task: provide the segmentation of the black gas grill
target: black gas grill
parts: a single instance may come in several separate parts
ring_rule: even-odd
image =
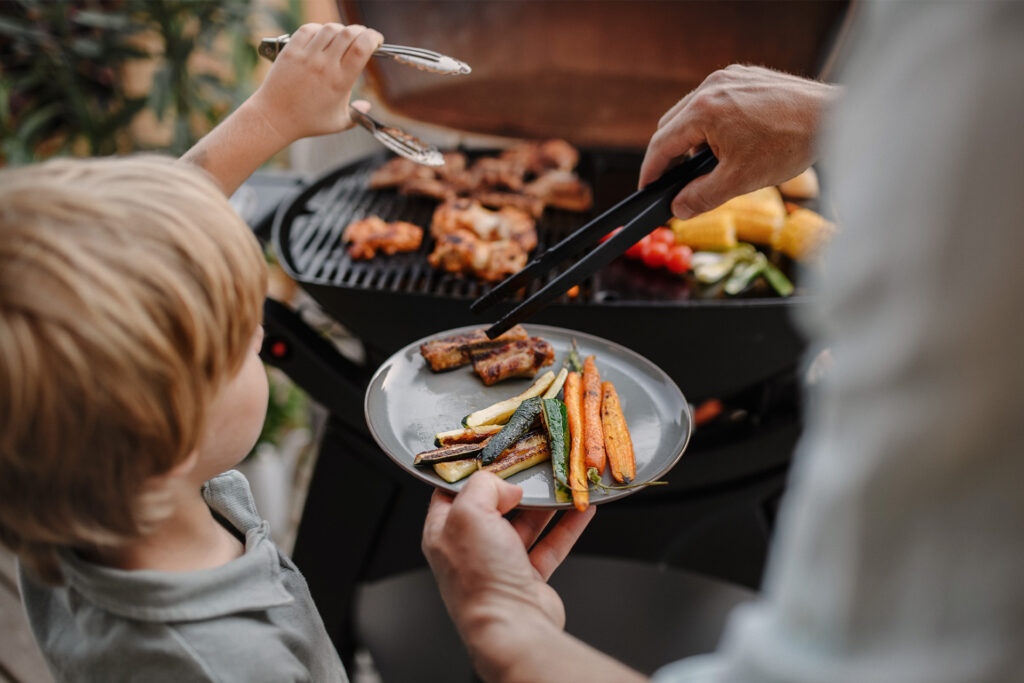
[[[373,213],[386,220],[405,220],[428,228],[437,202],[393,190],[370,190],[367,185],[368,174],[386,159],[380,154],[326,174],[279,210],[274,220],[273,239],[281,266],[334,317],[365,343],[370,364],[376,365],[409,342],[445,329],[474,324],[485,326],[514,303],[509,300],[483,318],[470,313],[468,304],[486,291],[487,283],[430,268],[426,258],[434,243],[427,235],[419,251],[361,261],[350,259],[340,239],[347,223]],[[792,323],[790,313],[803,299],[799,296],[784,300],[754,292],[737,299],[699,299],[694,283],[664,271],[655,272],[622,257],[581,284],[578,297],[564,297],[532,318],[534,322],[576,329],[612,339],[650,358],[678,382],[690,400],[728,395],[787,371],[801,352],[804,342]],[[538,222],[538,253],[634,189],[641,157],[637,152],[583,149],[578,173],[593,186],[596,204],[591,215],[547,209]],[[534,281],[522,296],[534,292],[548,280]]]
[[[847,25],[847,0],[824,2],[601,2],[486,0],[470,3],[368,2],[338,0],[343,18],[380,29],[391,42],[435,48],[471,63],[474,76],[459,80],[428,76],[380,60],[370,63],[367,83],[383,118],[392,113],[467,133],[513,137],[561,137],[581,147],[579,173],[593,188],[597,213],[635,190],[643,150],[660,115],[710,72],[734,62],[757,63],[804,75],[824,75]],[[328,630],[346,662],[352,661],[355,586],[424,566],[419,537],[431,488],[397,468],[368,436],[361,400],[370,375],[389,354],[422,337],[462,325],[487,325],[513,305],[506,301],[479,318],[468,307],[487,287],[472,279],[436,272],[425,261],[433,240],[428,239],[417,253],[353,262],[339,240],[348,222],[369,214],[429,226],[435,201],[367,188],[368,174],[386,159],[380,154],[328,172],[280,207],[274,219],[272,240],[281,264],[323,310],[360,340],[367,351],[364,365],[348,361],[290,310],[267,302],[265,355],[331,411],[294,551]],[[802,295],[786,300],[754,294],[735,299],[706,299],[686,280],[620,257],[584,283],[577,298],[563,298],[526,321],[580,330],[613,340],[647,357],[674,379],[692,403],[717,397],[726,406],[717,419],[698,428],[685,455],[667,478],[671,482],[603,507],[576,546],[576,553],[615,556],[698,571],[755,588],[759,584],[770,533],[792,452],[801,430],[798,369],[805,344],[790,317],[807,300]],[[590,216],[547,210],[537,225],[541,250],[583,223]],[[526,294],[548,282],[541,278]]]
[[[367,188],[368,174],[387,159],[379,154],[327,173],[279,207],[271,235],[280,263],[325,311],[364,343],[366,364],[351,363],[293,312],[269,300],[266,309],[264,358],[281,368],[331,412],[294,551],[336,645],[346,658],[352,654],[352,602],[355,585],[423,566],[418,537],[431,489],[394,466],[369,437],[362,412],[362,400],[369,377],[383,359],[415,339],[457,326],[488,323],[470,313],[467,307],[488,285],[431,269],[426,259],[433,242],[428,236],[418,252],[355,262],[348,257],[339,238],[348,222],[369,214],[429,226],[436,201]],[[804,346],[789,317],[803,299],[752,298],[702,300],[685,279],[620,258],[582,284],[579,297],[561,299],[531,320],[594,333],[633,348],[666,370],[693,403],[715,396],[726,404],[718,419],[698,429],[680,464],[670,473],[668,486],[656,487],[604,508],[576,546],[580,553],[622,556],[697,570],[752,587],[759,583],[769,534],[791,453],[801,430],[796,369]],[[641,157],[638,152],[584,149],[578,171],[594,187],[596,213],[633,190]],[[537,224],[541,250],[586,221],[588,216],[548,210]]]

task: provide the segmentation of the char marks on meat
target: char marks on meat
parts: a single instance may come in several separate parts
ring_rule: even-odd
[[[456,194],[451,185],[440,179],[436,178],[416,178],[408,181],[401,185],[399,189],[402,194],[411,195],[425,196],[442,202],[451,200],[455,198]]]
[[[484,208],[479,202],[471,199],[457,199],[439,205],[433,214],[430,231],[432,236],[437,237],[461,230],[470,232],[484,241],[511,240],[528,252],[537,246],[537,236],[534,219],[522,210],[507,206],[495,211]]]
[[[545,207],[545,203],[542,198],[525,194],[496,191],[481,191],[473,194],[472,198],[489,208],[500,209],[506,207],[516,208],[530,215],[535,219],[540,217]]]
[[[514,341],[500,346],[484,346],[470,350],[470,356],[475,371],[487,387],[510,377],[533,377],[540,368],[550,365],[554,362],[554,350],[550,343],[538,337],[531,337],[527,339]]]
[[[403,157],[395,157],[374,171],[369,178],[369,188],[374,189],[381,189],[400,186],[414,179],[430,179],[435,177],[434,171],[429,167],[417,163]]]
[[[536,247],[537,237],[534,219],[519,209],[508,207],[495,211],[488,210],[473,199],[457,199],[440,205],[433,215],[430,231],[435,238],[435,247],[427,259],[432,267],[448,272],[472,275],[489,282],[499,281],[516,272],[526,265],[529,251]]]
[[[349,243],[348,252],[352,259],[372,259],[378,250],[390,255],[400,252],[415,251],[421,246],[424,230],[415,224],[401,221],[388,223],[374,215],[350,223],[344,230],[342,240]]]
[[[474,349],[503,344],[512,340],[523,340],[528,339],[528,335],[524,328],[517,325],[493,340],[489,340],[482,328],[465,333],[427,342],[420,346],[420,353],[434,372],[448,370],[463,366],[470,362],[470,352]]]
[[[538,241],[535,225],[547,206],[573,211],[588,211],[592,205],[591,190],[573,171],[579,160],[579,152],[566,141],[556,139],[518,143],[496,155],[477,157],[470,165],[465,154],[458,152],[444,152],[445,165],[438,167],[425,167],[401,157],[393,158],[371,174],[369,184],[372,189],[397,188],[402,194],[427,197],[440,202],[432,218],[430,233],[435,239],[434,249],[428,257],[430,265],[445,272],[471,276],[490,282],[499,281],[523,268]],[[381,246],[354,244],[349,250],[354,258],[371,258],[379,248],[391,254],[397,249],[386,239]]]
[[[579,153],[572,145],[563,140],[552,139],[544,141],[532,141],[519,144],[504,150],[500,155],[502,159],[514,160],[522,164],[530,174],[540,175],[549,170],[572,171],[577,166],[579,159]]]
[[[434,249],[428,257],[428,261],[432,267],[446,272],[476,276],[481,279],[490,282],[500,281],[524,267],[528,259],[527,252],[515,242],[510,240],[485,241],[470,231],[461,229],[437,236]]]
[[[541,200],[544,204],[569,211],[582,212],[589,210],[592,205],[592,194],[589,186],[580,179],[575,173],[559,170],[553,170],[545,173],[525,186],[523,193]]]

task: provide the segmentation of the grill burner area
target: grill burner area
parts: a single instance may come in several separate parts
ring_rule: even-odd
[[[368,290],[381,290],[414,294],[426,294],[472,300],[486,292],[489,285],[470,278],[442,272],[430,267],[426,260],[434,245],[434,239],[426,234],[419,251],[359,260],[350,258],[340,240],[345,227],[351,222],[369,215],[377,215],[387,222],[399,220],[415,223],[428,231],[437,202],[428,198],[403,194],[394,189],[376,190],[368,189],[369,175],[385,161],[382,157],[374,156],[325,177],[305,203],[305,211],[295,213],[287,241],[287,252],[295,272],[307,282]],[[537,222],[538,244],[535,253],[539,253],[569,234],[596,213],[573,213],[549,208]],[[581,300],[592,300],[595,290],[590,282],[581,283]],[[532,283],[531,292],[543,285],[543,281]]]

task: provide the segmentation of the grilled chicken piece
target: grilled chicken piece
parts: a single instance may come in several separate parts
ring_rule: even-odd
[[[572,171],[576,166],[579,159],[579,152],[565,140],[553,139],[540,142],[527,142],[512,147],[502,152],[501,158],[516,161],[524,165],[527,171],[536,175],[540,175],[549,170]]]
[[[457,199],[438,206],[433,215],[430,232],[435,238],[461,230],[470,231],[485,241],[511,240],[528,252],[537,246],[537,236],[534,219],[522,210],[511,207],[505,207],[497,211],[486,210],[480,203],[471,199]]]
[[[499,346],[477,348],[470,351],[470,356],[475,370],[485,384],[489,386],[511,377],[533,377],[540,368],[550,365],[554,362],[554,350],[550,343],[540,338],[531,337],[524,340],[518,340]]]
[[[400,193],[407,195],[416,195],[429,197],[443,202],[456,198],[456,192],[450,184],[444,180],[436,178],[414,178],[407,181],[400,186]]]
[[[472,191],[499,187],[503,187],[513,191],[518,191],[523,188],[526,169],[525,165],[518,160],[513,158],[508,159],[497,157],[481,157],[469,168],[472,179]]]
[[[378,249],[389,255],[400,252],[417,250],[422,242],[423,229],[415,224],[401,221],[388,223],[374,215],[351,223],[345,228],[342,240],[349,243],[348,252],[352,259],[369,259],[374,257]]]
[[[484,242],[489,247],[486,251],[486,261],[474,271],[477,277],[488,282],[498,282],[505,279],[525,267],[528,259],[528,253],[517,243],[510,240],[501,240],[493,242]]]
[[[582,212],[589,210],[593,203],[591,190],[576,174],[570,171],[553,170],[545,173],[525,186],[524,194],[541,199],[547,205],[571,211]]]
[[[492,191],[474,193],[471,197],[485,206],[495,208],[513,207],[521,210],[535,218],[539,218],[543,212],[545,205],[542,198],[515,193]]]
[[[463,173],[467,166],[467,160],[465,155],[460,152],[444,152],[443,157],[445,162],[443,166],[435,167],[433,170],[437,177],[444,180],[448,180],[451,176]]]
[[[493,340],[489,340],[482,328],[466,333],[424,343],[420,347],[420,353],[429,365],[432,371],[436,372],[448,370],[463,366],[470,362],[470,350],[477,347],[515,340],[523,340],[529,337],[523,326],[517,325]]]
[[[434,250],[428,257],[428,261],[432,267],[453,273],[472,274],[485,281],[499,281],[521,269],[527,262],[527,252],[513,240],[484,241],[474,233],[467,230],[457,230],[437,236]]]
[[[380,189],[392,187],[398,187],[413,179],[431,179],[436,176],[432,169],[402,157],[395,157],[387,162],[372,173],[369,180],[369,188],[374,189]]]

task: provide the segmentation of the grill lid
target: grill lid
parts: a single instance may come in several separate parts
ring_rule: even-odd
[[[839,42],[836,37],[850,4],[847,0],[795,1],[544,0],[485,0],[429,3],[420,1],[365,2],[337,0],[344,20],[375,27],[391,42],[434,49],[468,62],[474,72],[455,78],[428,74],[378,60],[368,66],[368,83],[376,99],[391,112],[420,121],[469,132],[517,137],[558,137],[582,146],[645,147],[660,116],[712,71],[736,62],[759,64],[806,76],[819,76]]]

